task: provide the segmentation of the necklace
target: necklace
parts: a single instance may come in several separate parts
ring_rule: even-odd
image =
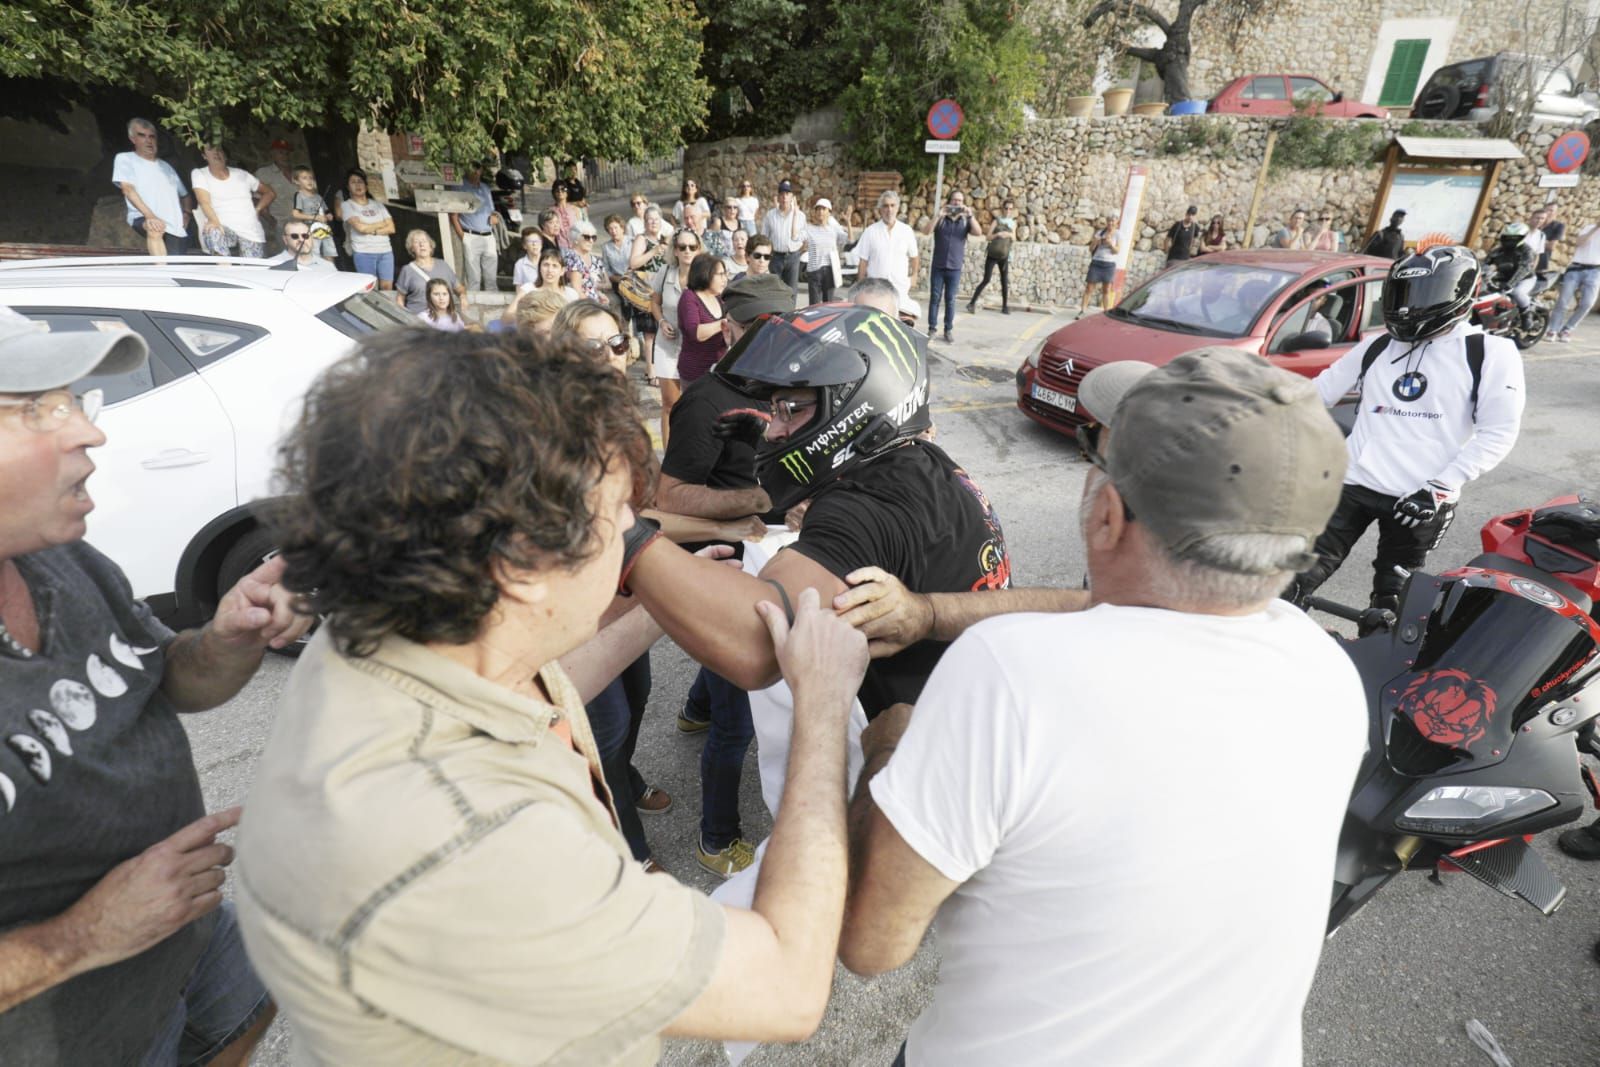
[[[5,626],[3,619],[5,609],[9,606],[12,594],[11,590],[17,582],[22,580],[21,575],[15,564],[8,560],[0,563],[0,647],[24,659],[33,658],[34,652],[16,640]]]

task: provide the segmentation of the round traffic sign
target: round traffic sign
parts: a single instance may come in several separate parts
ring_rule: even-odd
[[[1553,173],[1567,173],[1578,169],[1587,157],[1590,147],[1589,135],[1581,131],[1571,131],[1560,136],[1551,146],[1547,154],[1547,165]]]
[[[937,102],[931,107],[927,117],[927,128],[933,137],[944,140],[954,138],[959,132],[964,121],[964,113],[956,101],[946,98]]]

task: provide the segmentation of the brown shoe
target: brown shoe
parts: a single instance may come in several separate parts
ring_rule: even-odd
[[[647,815],[662,815],[671,809],[673,802],[672,798],[668,793],[650,785],[635,802],[636,807],[640,814]]]

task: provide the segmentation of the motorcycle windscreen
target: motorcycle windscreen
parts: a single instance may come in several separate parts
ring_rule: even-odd
[[[1456,764],[1463,770],[1503,761],[1518,727],[1538,710],[1544,689],[1595,655],[1595,644],[1586,629],[1527,595],[1456,581],[1430,616],[1427,632],[1412,670],[1395,678],[1384,689],[1384,710],[1389,719],[1388,754],[1392,768],[1408,775],[1435,774]]]

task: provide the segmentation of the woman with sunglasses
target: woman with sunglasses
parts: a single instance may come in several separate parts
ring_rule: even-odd
[[[661,440],[664,448],[668,440],[671,409],[681,394],[680,376],[678,363],[682,342],[682,335],[679,325],[679,302],[689,287],[690,268],[695,257],[701,250],[699,239],[691,230],[677,232],[672,242],[673,260],[657,273],[651,311],[659,324],[659,334],[655,347],[655,375],[659,381],[661,393]]]
[[[739,196],[733,198],[738,206],[738,227],[753,235],[756,231],[760,204],[759,198],[754,194],[754,184],[749,180],[744,180],[740,186]]]
[[[709,219],[712,213],[710,205],[706,198],[700,195],[696,180],[686,177],[681,190],[680,199],[674,207],[673,218],[676,225],[681,228],[686,222],[684,211],[685,206],[690,205],[698,206],[704,218]]]
[[[568,202],[569,191],[566,185],[562,183],[553,186],[552,193],[554,202],[552,208],[556,213],[557,241],[559,246],[563,251],[573,248],[573,227],[580,217],[579,210]]]
[[[649,199],[642,192],[634,192],[630,198],[630,205],[631,215],[627,218],[625,226],[626,234],[630,242],[645,231],[645,215],[647,210],[651,205]]]
[[[1338,251],[1338,233],[1331,228],[1333,217],[1331,210],[1325,210],[1319,214],[1316,227],[1308,237],[1306,246],[1309,250],[1322,251]]]
[[[1200,254],[1208,254],[1227,250],[1227,239],[1223,215],[1217,214],[1212,216],[1209,224],[1201,239],[1200,246]]]

